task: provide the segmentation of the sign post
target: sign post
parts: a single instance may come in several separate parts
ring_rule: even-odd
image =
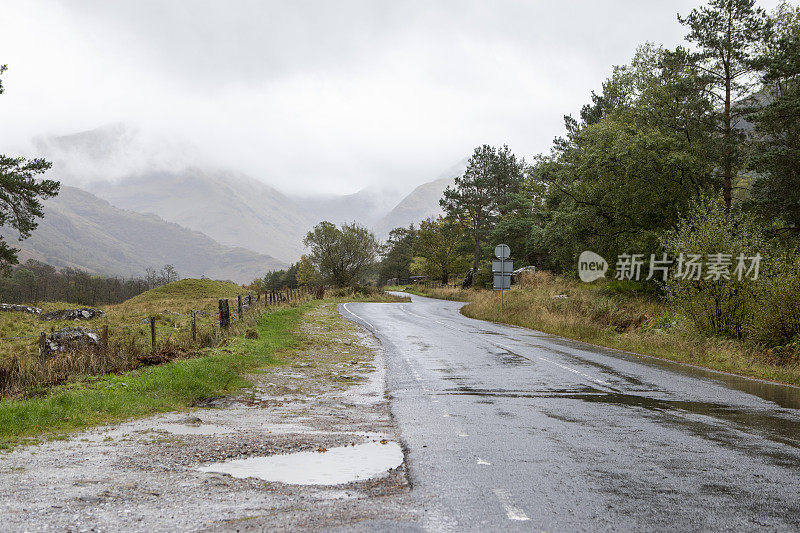
[[[495,249],[495,255],[498,259],[492,261],[493,283],[493,288],[500,291],[500,310],[503,311],[503,296],[504,290],[510,289],[511,279],[511,275],[513,271],[513,262],[508,260],[510,256],[510,247],[505,244],[499,244]]]

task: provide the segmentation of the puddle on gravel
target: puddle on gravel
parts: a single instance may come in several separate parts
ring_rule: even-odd
[[[246,478],[253,477],[268,481],[304,485],[336,485],[378,477],[387,474],[389,470],[400,466],[403,461],[403,451],[397,443],[385,440],[386,444],[376,442],[332,448],[324,452],[311,451],[236,460],[199,467],[200,471],[227,474],[235,478]]]

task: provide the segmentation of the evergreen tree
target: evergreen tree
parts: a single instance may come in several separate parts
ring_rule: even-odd
[[[754,7],[754,0],[709,0],[708,5],[695,9],[685,18],[678,16],[678,20],[690,30],[685,38],[696,45],[698,51],[691,55],[692,62],[708,77],[712,91],[722,109],[718,135],[720,143],[719,163],[723,178],[723,193],[726,210],[730,210],[734,183],[740,164],[740,156],[743,143],[743,133],[735,128],[747,111],[745,107],[736,104],[749,96],[752,88],[749,79],[755,69],[754,56],[758,47],[769,38],[771,24],[766,14],[762,9]]]
[[[44,173],[51,167],[51,163],[42,159],[27,159],[20,157],[11,157],[0,154],[0,226],[10,226],[18,231],[20,241],[28,237],[37,226],[36,218],[44,216],[41,200],[57,195],[60,186],[58,182],[46,179],[37,182],[35,176]],[[0,270],[8,274],[11,265],[18,263],[17,254],[18,250],[8,245],[4,238],[0,237]],[[0,76],[8,69],[3,64],[0,68]],[[0,80],[0,95],[4,90],[1,78]]]
[[[751,117],[755,124],[754,145],[751,168],[758,173],[754,180],[751,201],[761,215],[773,223],[777,231],[796,233],[800,231],[800,8],[783,4],[776,12],[776,31],[774,37],[765,47],[759,59],[759,65],[762,69],[763,96],[770,102]]]

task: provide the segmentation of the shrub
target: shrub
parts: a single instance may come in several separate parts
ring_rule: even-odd
[[[681,218],[676,228],[667,234],[663,242],[667,254],[672,258],[677,258],[681,255],[700,254],[705,259],[708,254],[730,254],[735,259],[738,255],[753,256],[759,253],[764,257],[768,257],[766,240],[762,227],[752,218],[738,210],[726,211],[721,197],[701,196],[691,202],[688,214]],[[740,279],[732,274],[729,279],[707,279],[705,270],[699,280],[677,278],[674,268],[665,288],[668,300],[684,313],[703,334],[741,338],[752,321],[757,307],[757,283],[745,276]]]
[[[795,251],[786,251],[782,254],[773,253],[759,280],[757,300],[758,304],[754,310],[754,316],[749,328],[749,335],[761,342],[771,345],[785,345],[800,340],[800,267],[800,259]]]

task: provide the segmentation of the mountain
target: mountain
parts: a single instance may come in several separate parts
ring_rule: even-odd
[[[343,195],[299,196],[294,196],[293,200],[306,213],[306,217],[314,224],[324,220],[334,223],[338,225],[355,221],[366,226],[371,227],[390,210],[396,202],[396,194],[388,190],[381,190],[371,186],[352,194]]]
[[[16,244],[17,234],[7,228],[0,229],[0,233],[10,244],[22,247],[21,257],[39,259],[58,267],[68,266],[104,275],[142,276],[146,267],[161,267],[166,264],[173,264],[181,276],[188,277],[205,276],[216,279],[228,279],[238,282],[248,282],[272,269],[285,268],[286,264],[272,257],[241,248],[222,245],[202,233],[190,230],[150,214],[142,214],[120,209],[84,190],[63,185],[57,197],[45,201],[45,217],[39,221],[39,226],[28,239]]]
[[[42,137],[36,140],[37,154],[55,162],[52,174],[66,184],[79,186],[123,210],[153,214],[162,219],[203,233],[224,246],[237,246],[265,254],[285,263],[295,262],[304,251],[303,237],[317,223],[325,219],[338,224],[354,221],[374,229],[379,238],[385,238],[391,229],[440,214],[438,201],[445,187],[464,171],[466,160],[457,164],[434,181],[420,186],[398,203],[396,193],[369,187],[350,195],[288,196],[258,180],[238,172],[222,169],[208,163],[194,148],[169,139],[157,141],[124,124],[115,124],[88,131],[64,136]]]
[[[304,210],[291,199],[265,184],[240,173],[214,169],[188,168],[180,171],[159,171],[144,173],[113,181],[93,182],[86,187],[93,193],[120,208],[143,213],[153,213],[166,220],[202,232],[224,245],[239,246],[275,257],[285,262],[297,261],[302,252],[302,238],[313,225]]]
[[[37,155],[43,156],[54,163],[51,173],[64,183],[85,189],[121,209],[154,214],[167,221],[202,232],[224,245],[244,247],[289,262],[297,260],[302,252],[302,238],[312,225],[303,208],[273,188],[243,174],[218,168],[210,163],[197,148],[170,138],[159,138],[152,133],[146,134],[127,124],[113,124],[69,135],[40,137],[34,141]]]
[[[449,186],[453,186],[455,182],[455,177],[462,175],[466,167],[467,160],[465,159],[444,172],[438,179],[423,184],[417,187],[397,204],[392,210],[374,224],[374,230],[379,239],[385,240],[392,229],[399,227],[407,227],[412,223],[416,224],[425,219],[441,215],[442,211],[439,202],[443,195],[443,191]]]

